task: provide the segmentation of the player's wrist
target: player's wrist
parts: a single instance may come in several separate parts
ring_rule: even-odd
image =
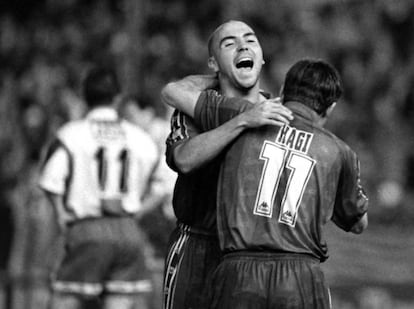
[[[250,127],[251,127],[248,119],[244,113],[243,113],[241,114],[240,114],[234,118],[236,122],[236,128],[239,129],[244,130]]]

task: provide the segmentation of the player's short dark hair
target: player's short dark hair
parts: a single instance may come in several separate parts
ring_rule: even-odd
[[[209,57],[213,57],[214,54],[213,47],[214,40],[217,32],[217,29],[209,36],[207,44],[208,50],[208,55]]]
[[[319,114],[324,116],[328,107],[335,102],[341,97],[343,90],[340,77],[338,71],[330,64],[322,60],[314,60],[307,59],[299,61],[292,66],[287,73],[284,84],[283,93],[283,98],[284,102],[291,101],[298,101],[308,106],[314,110]]]
[[[217,35],[222,28],[227,24],[233,22],[239,22],[246,23],[238,20],[229,20],[225,22],[224,22],[217,27],[210,35],[208,38],[207,46],[208,48],[208,53],[209,57],[213,57],[214,55],[214,44],[218,43],[216,41]]]
[[[120,86],[116,75],[114,71],[110,68],[97,66],[90,69],[87,74],[83,82],[83,94],[87,104],[90,107],[101,105],[107,105],[111,104],[114,98],[120,91]]]

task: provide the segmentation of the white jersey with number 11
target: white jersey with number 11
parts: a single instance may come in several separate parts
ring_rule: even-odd
[[[65,206],[76,218],[95,217],[102,215],[102,208],[105,203],[117,205],[127,213],[133,213],[139,211],[141,207],[141,199],[151,188],[149,187],[159,161],[159,153],[157,147],[149,135],[136,126],[118,118],[115,111],[111,109],[100,108],[91,111],[85,119],[68,123],[57,132],[57,143],[50,149],[43,168],[40,184],[47,191],[65,196]]]

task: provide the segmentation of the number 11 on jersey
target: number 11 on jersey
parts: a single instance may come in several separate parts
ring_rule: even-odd
[[[315,164],[314,160],[308,156],[300,152],[290,151],[286,148],[270,141],[266,141],[261,149],[260,160],[264,161],[261,178],[258,189],[254,209],[254,215],[263,216],[273,218],[273,206],[276,194],[280,188],[280,181],[283,173],[289,172],[288,178],[281,202],[278,222],[284,224],[294,227],[296,223],[297,215],[303,194]]]
[[[108,181],[109,167],[115,167],[112,165],[118,165],[119,171],[115,176],[119,175],[119,180],[115,182],[117,185],[116,191],[123,193],[128,192],[128,179],[130,159],[129,158],[129,153],[127,149],[121,149],[114,160],[107,154],[108,150],[104,147],[99,147],[95,155],[95,159],[97,160],[98,170],[98,178],[99,186],[101,191],[105,191],[108,185]]]

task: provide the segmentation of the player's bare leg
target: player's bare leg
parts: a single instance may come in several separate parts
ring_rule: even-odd
[[[77,296],[69,294],[53,294],[50,303],[49,309],[81,309],[82,307],[82,299]]]
[[[107,295],[104,299],[103,309],[148,309],[148,305],[146,297],[142,295],[133,295],[135,296],[127,295]]]

